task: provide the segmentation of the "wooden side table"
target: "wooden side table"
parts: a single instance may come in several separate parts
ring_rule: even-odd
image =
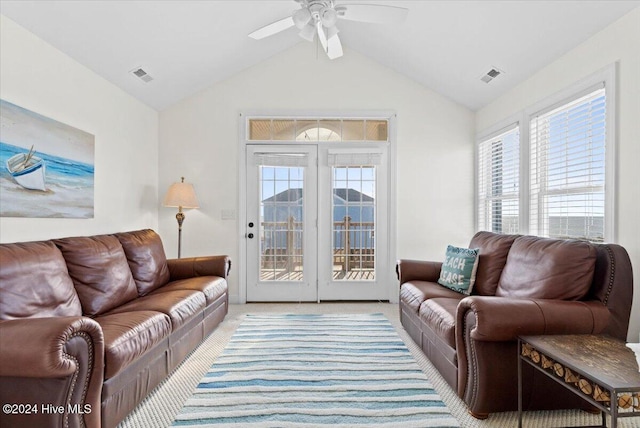
[[[546,335],[542,336],[519,336],[518,345],[519,354],[518,363],[518,427],[522,428],[522,363],[528,364],[550,377],[601,410],[602,420],[602,427],[606,427],[606,414],[611,415],[611,428],[616,428],[618,419],[624,417],[640,417],[640,373],[634,352],[621,341],[607,336],[595,335]]]

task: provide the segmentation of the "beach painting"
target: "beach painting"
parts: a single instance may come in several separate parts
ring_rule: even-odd
[[[95,136],[86,132],[0,99],[0,217],[61,218],[94,218],[94,162]]]

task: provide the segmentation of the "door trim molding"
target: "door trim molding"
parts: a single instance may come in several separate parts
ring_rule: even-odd
[[[246,233],[247,216],[246,197],[247,192],[246,175],[246,155],[247,137],[246,132],[247,128],[246,123],[246,114],[240,111],[239,118],[239,123],[238,166],[237,170],[239,175],[238,180],[239,185],[238,192],[239,197],[238,202],[238,225],[237,238],[239,241],[239,249],[238,274],[239,278],[238,285],[238,294],[235,299],[231,297],[231,303],[246,304],[246,283],[247,279],[246,270],[246,262],[247,246],[245,233]],[[237,302],[232,301],[237,299]]]

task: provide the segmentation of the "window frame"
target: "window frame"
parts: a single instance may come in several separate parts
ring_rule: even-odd
[[[530,162],[531,158],[530,127],[531,121],[541,113],[548,112],[577,99],[596,89],[598,85],[604,85],[605,91],[605,158],[604,221],[604,242],[617,242],[618,238],[617,227],[617,154],[618,149],[617,128],[617,87],[616,80],[618,65],[613,63],[575,83],[521,110],[478,134],[475,147],[475,157],[474,222],[476,230],[480,230],[484,225],[480,225],[478,216],[479,204],[479,144],[504,132],[517,122],[519,128],[520,144],[520,194],[519,227],[521,235],[530,233],[531,204],[530,199],[530,177],[531,173]]]

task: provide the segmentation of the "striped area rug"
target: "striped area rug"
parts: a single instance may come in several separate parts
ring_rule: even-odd
[[[172,426],[209,427],[309,427],[313,426],[350,427],[459,427],[457,420],[453,417],[415,361],[387,318],[380,314],[334,315],[250,315],[243,321],[222,354],[214,363],[176,418]]]

